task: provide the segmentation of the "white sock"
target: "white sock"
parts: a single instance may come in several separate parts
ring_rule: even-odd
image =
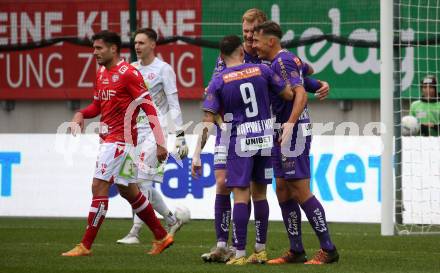
[[[151,194],[151,198],[150,202],[153,208],[164,218],[165,222],[169,225],[174,225],[177,220],[173,213],[169,210],[168,206],[165,203],[163,199],[161,194],[154,188],[152,187],[150,190]]]
[[[177,219],[175,215],[170,211],[168,215],[164,217],[164,219],[167,225],[170,226],[171,226],[177,223]]]
[[[222,241],[218,241],[217,244],[217,248],[226,248],[227,244],[227,243]]]
[[[242,257],[246,256],[246,250],[236,250],[235,258],[237,259]]]
[[[265,244],[255,243],[255,252],[258,253],[265,250]]]
[[[140,230],[143,224],[144,224],[142,220],[135,214],[133,218],[133,225],[129,233],[130,235],[138,237],[140,232]]]

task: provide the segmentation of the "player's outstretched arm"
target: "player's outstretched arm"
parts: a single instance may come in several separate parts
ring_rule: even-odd
[[[71,122],[69,126],[69,129],[72,135],[75,136],[83,131],[84,125],[84,118],[82,113],[80,112],[76,112],[73,117]]]
[[[204,111],[204,116],[203,116],[201,132],[199,132],[196,144],[196,148],[192,159],[191,173],[193,177],[197,179],[201,176],[201,162],[200,155],[202,150],[206,144],[209,135],[212,131],[214,127],[214,123],[216,118],[214,113],[208,111]]]
[[[327,98],[329,94],[330,87],[328,83],[324,81],[317,80],[310,78],[305,78],[304,81],[304,85],[306,89],[307,90],[311,90],[307,88],[309,88],[311,80],[316,81],[313,85],[315,89],[316,90],[312,90],[315,94],[315,95],[318,99],[323,100]],[[294,99],[295,95],[292,89],[290,87],[283,90],[280,94],[280,95],[282,99],[290,101]]]
[[[101,111],[100,104],[98,100],[93,100],[93,102],[86,107],[82,109],[75,113],[72,119],[70,127],[70,130],[73,136],[75,136],[83,131],[84,127],[84,119],[94,118],[95,117],[99,115]]]
[[[321,85],[321,87],[316,91],[315,95],[319,100],[323,100],[327,98],[330,92],[330,88],[329,84],[325,81],[322,81],[318,80],[318,81]]]
[[[323,100],[328,97],[330,89],[330,87],[328,83],[324,81],[317,80],[313,78],[306,77],[305,79],[304,77],[304,87],[306,91],[310,93],[314,93],[317,98],[321,100]]]

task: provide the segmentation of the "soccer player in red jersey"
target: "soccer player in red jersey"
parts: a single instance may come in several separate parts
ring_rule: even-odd
[[[77,112],[73,117],[71,129],[73,136],[84,128],[84,119],[93,118],[101,114],[101,125],[100,135],[101,141],[92,184],[92,191],[93,197],[88,217],[88,224],[81,243],[68,252],[62,253],[62,256],[91,256],[91,247],[107,212],[109,191],[112,181],[117,185],[119,192],[131,205],[134,211],[138,216],[153,232],[155,239],[153,247],[149,253],[153,255],[159,254],[173,243],[173,237],[166,232],[156,217],[153,209],[146,196],[141,193],[131,177],[127,173],[135,172],[136,167],[133,163],[126,167],[123,163],[125,159],[134,149],[133,145],[137,139],[136,118],[141,108],[147,115],[157,146],[156,156],[161,163],[167,158],[168,153],[162,130],[146,86],[140,73],[128,63],[120,59],[121,38],[116,32],[102,31],[92,36],[94,55],[100,67],[97,73],[93,102],[85,108]]]

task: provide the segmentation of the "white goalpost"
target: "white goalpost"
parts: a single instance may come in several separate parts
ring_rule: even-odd
[[[381,44],[380,48],[381,62],[380,85],[380,111],[382,126],[381,135],[384,149],[381,159],[381,191],[382,195],[381,214],[381,235],[388,236],[394,234],[394,219],[393,210],[394,206],[393,165],[392,159],[393,155],[393,91],[394,87],[393,80],[393,1],[387,0],[381,0],[380,7],[380,38]]]

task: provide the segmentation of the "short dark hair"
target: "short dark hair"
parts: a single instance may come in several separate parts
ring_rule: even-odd
[[[117,53],[120,53],[121,46],[122,42],[121,41],[121,37],[116,32],[112,32],[107,30],[103,30],[94,34],[92,37],[92,41],[94,42],[94,41],[102,39],[105,43],[113,45],[116,45],[117,49]]]
[[[144,34],[150,39],[156,42],[158,38],[158,34],[157,33],[154,29],[150,28],[143,28],[136,30],[134,33],[134,37],[139,34]]]
[[[221,53],[225,55],[225,56],[229,56],[238,48],[242,45],[242,42],[240,38],[236,35],[228,35],[230,36],[226,36],[220,41],[219,46]]]
[[[272,35],[278,37],[280,40],[282,37],[282,32],[280,26],[280,25],[273,21],[267,21],[258,25],[254,28],[254,32],[258,32],[263,31],[261,32],[265,35]]]

